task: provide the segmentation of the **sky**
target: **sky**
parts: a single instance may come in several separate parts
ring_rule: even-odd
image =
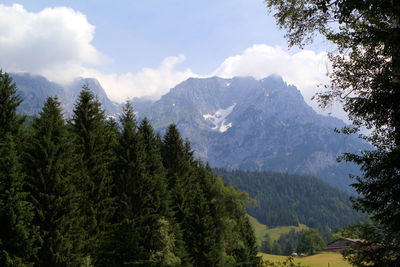
[[[325,40],[319,39],[304,49],[289,48],[284,37],[285,32],[277,27],[263,0],[167,0],[120,0],[116,1],[98,0],[34,0],[18,1],[0,0],[0,68],[8,72],[27,72],[44,76],[49,80],[66,85],[78,77],[92,77],[98,79],[110,98],[117,102],[123,102],[134,97],[149,97],[156,100],[176,85],[190,77],[206,77],[217,76],[228,78],[235,76],[251,76],[260,79],[272,74],[281,75],[285,81],[298,87],[307,103],[320,112],[316,103],[309,99],[320,89],[317,85],[328,82],[326,75],[330,68],[326,53],[331,47]],[[327,111],[338,117],[345,118],[335,107]]]

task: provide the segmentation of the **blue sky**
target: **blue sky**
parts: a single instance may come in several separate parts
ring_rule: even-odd
[[[283,37],[284,33],[276,27],[273,17],[269,15],[263,1],[257,0],[225,0],[201,1],[197,0],[185,1],[181,0],[161,1],[163,0],[129,1],[124,0],[114,1],[84,0],[66,1],[61,0],[55,1],[30,0],[26,1],[1,1],[7,5],[17,3],[22,4],[28,11],[38,12],[47,7],[67,6],[86,15],[88,22],[96,27],[93,45],[106,56],[112,59],[112,63],[107,65],[108,70],[117,72],[138,71],[143,67],[156,67],[165,57],[183,54],[187,57],[181,68],[189,67],[196,73],[208,73],[216,68],[225,58],[239,53],[254,44],[263,44],[286,46],[286,42]]]
[[[317,84],[327,81],[326,74],[329,68],[324,51],[329,49],[329,44],[320,40],[302,50],[296,48],[288,49],[283,30],[278,29],[274,19],[262,0],[194,0],[188,1],[166,0],[126,1],[87,0],[83,1],[61,0],[56,1],[36,0],[16,1],[0,0],[0,68],[10,72],[28,72],[42,75],[53,81],[67,83],[79,76],[97,78],[113,100],[121,102],[128,98],[146,96],[156,99],[178,83],[190,77],[207,77],[215,75],[228,78],[235,76],[252,76],[256,78],[262,78],[273,73],[281,75],[287,82],[297,86],[309,104],[316,108],[316,104],[310,101],[311,96],[317,91]]]

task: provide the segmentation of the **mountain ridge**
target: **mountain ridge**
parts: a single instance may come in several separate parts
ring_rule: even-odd
[[[225,79],[216,77],[208,78],[191,78],[179,84],[159,100],[153,103],[145,115],[149,118],[154,127],[162,132],[171,123],[175,123],[183,136],[190,139],[197,154],[200,158],[209,162],[212,167],[256,171],[274,171],[314,175],[338,187],[350,192],[348,174],[358,174],[360,170],[356,166],[349,164],[336,162],[336,158],[344,152],[356,152],[368,148],[368,144],[359,140],[353,136],[340,135],[334,132],[334,128],[342,128],[346,124],[339,119],[318,114],[309,106],[305,102],[299,90],[295,86],[286,84],[281,77],[270,76],[260,80],[249,77],[237,77],[230,79]],[[219,121],[215,124],[217,115],[219,115]]]
[[[350,192],[348,174],[359,174],[358,166],[336,162],[336,157],[345,152],[356,152],[370,147],[353,136],[345,136],[334,133],[334,128],[342,128],[346,124],[339,119],[318,114],[307,104],[299,90],[293,85],[289,85],[279,76],[273,75],[256,81],[253,77],[236,77],[228,79],[218,77],[204,78],[190,78],[177,85],[155,102],[141,98],[132,99],[133,106],[137,113],[139,119],[147,117],[158,132],[163,133],[170,123],[176,124],[183,137],[189,139],[197,156],[215,168],[225,168],[229,170],[272,171],[313,175],[346,191]],[[78,78],[66,87],[50,82],[43,77],[26,74],[11,74],[19,89],[24,100],[19,111],[28,114],[38,113],[46,97],[57,94],[64,106],[66,116],[70,115],[77,97],[83,85],[87,84],[97,96],[109,116],[118,117],[123,105],[111,101],[98,81],[92,78]]]

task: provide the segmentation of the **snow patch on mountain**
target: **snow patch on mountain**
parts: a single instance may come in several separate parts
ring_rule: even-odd
[[[221,109],[217,110],[214,114],[204,114],[203,117],[206,121],[210,121],[214,126],[210,129],[215,130],[216,130],[222,133],[226,131],[231,127],[232,127],[232,123],[231,122],[227,123],[226,120],[227,116],[229,116],[236,105],[236,103],[234,103],[234,104],[225,109]]]

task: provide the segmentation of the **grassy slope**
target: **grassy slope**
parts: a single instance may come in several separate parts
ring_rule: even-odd
[[[259,222],[253,217],[249,215],[250,222],[254,228],[258,246],[261,246],[261,241],[265,239],[265,235],[269,233],[269,235],[273,241],[278,240],[280,235],[288,232],[292,229],[295,229],[296,231],[300,231],[308,228],[307,227],[306,225],[300,224],[298,227],[294,226],[284,226],[267,229],[267,226]]]
[[[295,262],[297,263],[298,262],[302,264],[302,265],[306,265],[310,267],[351,267],[352,265],[345,261],[344,260],[341,254],[329,252],[324,252],[312,256],[295,258]],[[284,256],[280,256],[267,254],[263,253],[259,253],[259,255],[261,255],[264,260],[268,260],[274,262],[279,261],[283,261],[287,258]]]

